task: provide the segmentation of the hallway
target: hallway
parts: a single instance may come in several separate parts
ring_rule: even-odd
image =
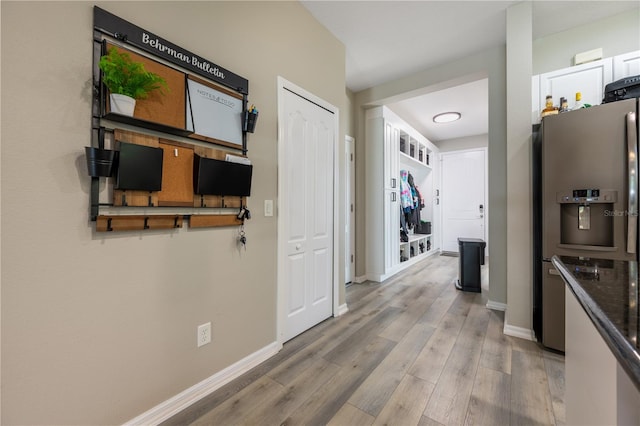
[[[353,284],[347,288],[348,314],[328,320],[286,343],[278,354],[167,421],[164,425],[325,425],[368,425],[375,424],[410,425],[471,425],[564,424],[564,357],[542,350],[536,343],[503,335],[504,313],[486,309],[486,293],[476,294],[457,291],[452,284],[457,274],[458,257],[432,256],[382,283]],[[485,283],[488,275],[485,268],[483,275]]]

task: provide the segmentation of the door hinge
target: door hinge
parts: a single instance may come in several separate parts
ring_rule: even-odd
[[[352,152],[350,155],[350,161],[353,162],[354,160],[354,156]]]
[[[351,203],[350,208],[351,213],[355,212],[354,211],[354,205],[352,204]]]
[[[352,253],[351,258],[351,263],[354,263],[354,256]]]

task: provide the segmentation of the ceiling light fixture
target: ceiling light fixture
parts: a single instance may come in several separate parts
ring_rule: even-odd
[[[436,123],[447,123],[459,120],[461,118],[461,114],[458,112],[446,112],[435,115],[432,120]]]

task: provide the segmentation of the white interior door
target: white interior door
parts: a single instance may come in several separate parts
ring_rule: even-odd
[[[347,136],[345,139],[345,283],[349,283],[353,281],[355,277],[355,265],[354,261],[355,255],[355,162],[355,140],[351,137]]]
[[[459,252],[457,238],[478,238],[486,241],[485,229],[486,209],[485,195],[486,187],[486,149],[441,153],[442,165],[442,195],[443,251],[452,252]]]
[[[333,311],[333,227],[335,118],[333,113],[286,89],[280,92],[281,99],[280,126],[279,200],[281,219],[279,223],[279,254],[280,259],[279,278],[284,281],[279,288],[283,291],[281,302],[285,317],[281,329],[283,343],[331,316]]]

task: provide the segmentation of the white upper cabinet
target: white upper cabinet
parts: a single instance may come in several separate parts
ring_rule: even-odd
[[[615,81],[627,77],[631,76],[640,75],[640,51],[636,51],[625,54],[617,56],[613,58],[613,81]]]
[[[385,128],[384,145],[384,188],[397,191],[399,188],[398,178],[399,179],[398,159],[399,153],[399,130],[390,122],[386,121],[384,124]]]
[[[553,97],[554,105],[559,105],[560,97],[566,97],[570,108],[575,102],[575,94],[579,91],[582,95],[582,102],[593,105],[598,105],[602,103],[603,95],[603,89],[606,84],[612,81],[613,75],[612,58],[608,58],[601,60],[592,62],[546,73],[540,75],[540,85],[539,102],[540,108],[544,108],[546,95],[550,95]]]
[[[626,77],[640,75],[640,50],[608,58],[537,75],[532,77],[532,123],[540,123],[540,111],[544,108],[547,95],[551,95],[555,105],[559,107],[560,97],[566,97],[570,109],[575,102],[575,94],[579,91],[582,95],[582,102],[587,104],[598,105],[603,102],[605,85]]]

